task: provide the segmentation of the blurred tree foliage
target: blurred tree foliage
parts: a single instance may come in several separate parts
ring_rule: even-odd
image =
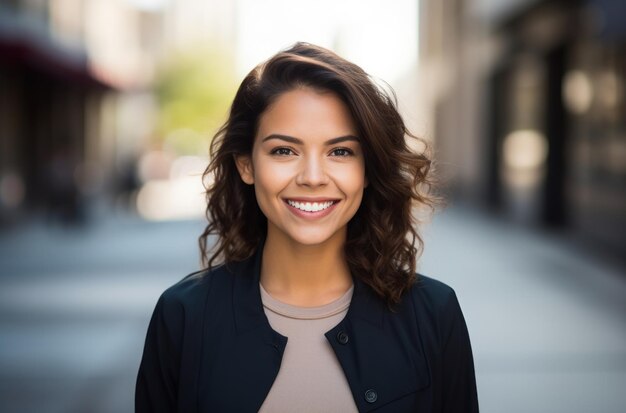
[[[179,155],[188,155],[195,154],[206,155],[209,141],[227,117],[228,110],[236,91],[236,85],[233,59],[231,55],[225,52],[203,47],[173,56],[164,64],[158,74],[155,89],[160,112],[157,126],[159,138],[163,140],[164,145]]]

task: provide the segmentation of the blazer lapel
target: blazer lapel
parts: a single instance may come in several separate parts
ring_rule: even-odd
[[[234,321],[233,337],[225,344],[220,353],[224,355],[224,365],[219,368],[220,373],[219,394],[217,398],[228,400],[228,406],[219,406],[216,411],[223,407],[225,411],[258,411],[270,390],[280,368],[287,338],[272,329],[263,310],[259,286],[262,249],[262,243],[253,256],[245,261],[229,264],[229,269],[233,274],[232,306]]]
[[[360,412],[370,411],[398,398],[426,387],[430,384],[430,376],[428,366],[420,343],[416,319],[411,320],[414,331],[409,328],[403,318],[408,314],[414,315],[413,311],[405,312],[398,308],[398,313],[392,313],[367,285],[355,277],[355,287],[351,304],[348,313],[342,322],[325,334],[337,356],[347,378],[355,401]]]

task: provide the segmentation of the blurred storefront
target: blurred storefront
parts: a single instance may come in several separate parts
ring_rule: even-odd
[[[131,156],[139,139],[146,131],[136,127],[129,131],[119,120],[130,113],[148,120],[151,108],[145,97],[159,43],[160,15],[132,9],[125,1],[87,2],[79,0],[28,1],[1,0],[0,8],[0,223],[16,222],[21,215],[39,211],[64,221],[79,221],[83,219],[87,201],[92,197],[112,189],[124,172],[122,162]]]
[[[512,1],[490,0],[421,0],[420,18],[422,81],[441,167],[445,171],[452,196],[480,204],[521,223],[568,229],[601,248],[612,251],[618,256],[626,256],[626,47],[626,2],[618,0],[520,0]]]
[[[181,169],[198,184],[190,193],[195,206],[201,200],[202,182],[198,177],[204,169],[205,159],[198,160],[206,151],[193,152],[187,148],[198,146],[199,134],[192,124],[167,129],[161,126],[172,118],[188,120],[189,111],[201,118],[207,110],[226,114],[227,104],[221,109],[221,94],[229,81],[215,68],[229,68],[228,56],[211,54],[213,50],[229,50],[234,41],[235,3],[225,0],[118,0],[97,1],[77,0],[0,0],[0,225],[26,221],[34,213],[65,221],[81,221],[93,204],[136,210],[145,217],[146,204],[162,203],[160,219],[189,216],[189,212],[164,214],[163,199],[180,198],[180,203],[185,204],[186,197],[166,195],[173,191],[158,191],[163,194],[157,201],[140,189],[156,180],[166,187],[188,187],[179,184]],[[171,159],[165,172],[147,175],[145,165],[156,158]],[[182,92],[197,92],[204,101],[182,101],[186,96]],[[163,81],[165,69],[171,66],[179,68],[170,77]],[[203,208],[194,208],[193,217],[201,216]],[[204,147],[210,133],[203,130]],[[209,67],[200,67],[198,62],[207,63]]]

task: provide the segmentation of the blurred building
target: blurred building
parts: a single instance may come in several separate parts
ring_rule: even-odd
[[[89,2],[78,0],[1,0],[0,6],[0,221],[6,222],[15,218],[18,211],[43,209],[64,219],[80,219],[86,199],[110,183],[115,172],[120,142],[129,140],[125,130],[119,127],[119,109],[128,98],[119,94],[120,90],[140,90],[149,83],[157,50],[160,19],[158,15],[132,8],[125,1]]]
[[[621,257],[626,256],[626,24],[626,2],[619,0],[422,0],[420,8],[420,58],[423,95],[428,107],[440,165],[453,196],[489,207],[521,223],[567,229],[596,245]]]
[[[38,211],[65,219],[80,219],[88,200],[129,190],[138,185],[137,160],[153,145],[157,110],[153,88],[160,63],[177,53],[185,53],[190,48],[202,54],[208,44],[221,44],[228,48],[234,41],[234,3],[222,0],[115,0],[100,1],[79,0],[0,0],[0,223],[15,222],[18,217]]]

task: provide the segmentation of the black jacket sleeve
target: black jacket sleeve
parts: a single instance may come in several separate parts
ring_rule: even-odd
[[[150,321],[146,337],[144,349],[137,377],[135,393],[135,411],[139,413],[144,412],[175,412],[177,407],[177,396],[179,377],[181,344],[183,324],[183,316],[182,305],[167,295],[167,290],[158,300]]]
[[[443,372],[442,382],[443,404],[443,411],[447,413],[460,412],[474,413],[479,411],[472,351],[468,331],[456,294],[452,292],[448,301],[445,312],[448,323],[447,331],[442,354]]]

